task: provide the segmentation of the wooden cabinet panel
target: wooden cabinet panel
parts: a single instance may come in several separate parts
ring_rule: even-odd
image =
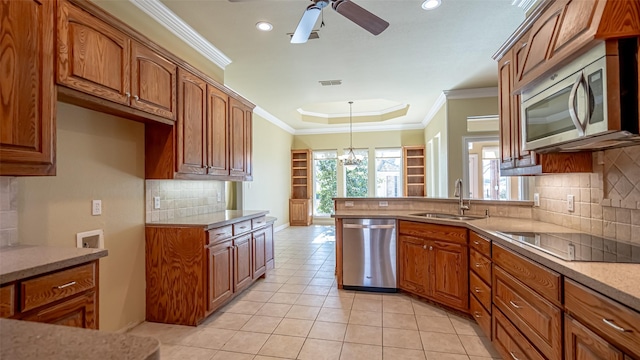
[[[426,155],[425,146],[403,146],[404,190],[404,196],[415,196],[422,197],[426,195]]]
[[[251,227],[252,229],[256,229],[265,225],[266,223],[266,216],[262,216],[257,218],[251,219]]]
[[[491,258],[491,241],[486,239],[483,237],[472,231],[469,234],[469,242],[470,248],[475,250],[487,258]]]
[[[97,284],[95,262],[62,271],[57,272],[21,282],[21,311],[27,311],[79,293],[94,288]]]
[[[145,46],[132,40],[131,53],[131,87],[132,91],[131,106],[140,110],[170,119],[176,120],[176,91],[177,65],[168,60]]]
[[[621,349],[630,354],[640,354],[640,313],[636,312],[597,293],[573,281],[565,279],[565,311],[616,346]]]
[[[560,1],[551,6],[548,11],[544,13],[542,18],[537,21],[532,28],[528,41],[526,57],[522,67],[520,77],[516,79],[516,83],[522,84],[535,78],[542,73],[540,66],[544,64],[550,53],[553,37],[557,30],[563,9],[563,5]]]
[[[0,288],[0,318],[8,318],[12,316],[16,313],[16,295],[15,284],[9,284],[11,285],[4,286]]]
[[[312,199],[289,199],[290,213],[290,225],[295,226],[309,226],[312,222]]]
[[[467,245],[467,229],[463,227],[422,223],[407,221],[399,221],[398,224],[400,234],[402,234],[436,240],[442,240]]]
[[[507,169],[515,167],[514,151],[515,141],[513,138],[512,124],[516,122],[512,117],[513,97],[512,95],[514,67],[513,61],[511,53],[507,53],[498,63],[499,96],[498,99],[499,103],[500,131],[500,145],[501,157],[500,169]]]
[[[58,325],[68,326],[81,328],[94,329],[98,329],[96,310],[96,292],[92,291],[70,299],[50,307],[45,308],[41,310],[36,310],[34,313],[26,315],[22,320],[48,323]]]
[[[228,95],[213,86],[208,85],[207,90],[208,97],[207,104],[208,108],[207,115],[208,119],[207,122],[208,126],[207,135],[207,151],[208,173],[212,175],[229,175],[229,156],[228,119],[229,99]]]
[[[470,312],[486,336],[490,339],[492,338],[491,329],[491,314],[484,308],[472,293],[470,296]]]
[[[490,312],[492,299],[491,288],[485,283],[480,278],[475,272],[471,271],[469,274],[469,287],[470,293],[474,295],[477,299],[484,307],[486,309]]]
[[[606,341],[591,331],[569,315],[565,315],[565,360],[624,360],[624,354]]]
[[[207,85],[202,79],[182,69],[178,69],[178,114],[176,126],[176,159],[177,172],[191,174],[205,174],[207,171],[206,148],[206,115]]]
[[[233,294],[233,285],[234,257],[232,241],[230,240],[213,246],[208,249],[208,269],[208,312],[213,311],[223,305]]]
[[[229,225],[225,226],[208,230],[208,238],[209,240],[208,245],[212,245],[218,242],[228,238],[232,237],[233,234],[232,225]]]
[[[265,231],[266,236],[265,237],[265,253],[266,269],[269,270],[275,267],[274,258],[274,244],[273,225],[269,225]]]
[[[539,350],[547,359],[558,360],[562,359],[562,311],[557,307],[533,291],[529,289],[520,282],[497,266],[495,266],[493,276],[493,302],[513,323]]]
[[[589,38],[581,40],[579,37],[587,32],[591,28],[598,4],[602,5],[607,0],[569,0],[566,4],[555,42],[553,52],[551,56],[560,51],[567,45],[571,48],[567,50],[573,50],[581,48],[584,44],[585,40],[590,40]]]
[[[498,352],[502,355],[503,359],[536,360],[546,360],[536,349],[511,323],[494,305],[492,313],[493,344]]]
[[[432,259],[430,263],[432,267],[431,272],[431,276],[432,292],[431,297],[435,300],[445,305],[466,311],[468,311],[468,304],[469,300],[468,291],[469,287],[468,282],[468,250],[467,245],[438,241],[433,241],[433,248],[429,247]]]
[[[251,235],[247,235],[234,239],[234,250],[235,254],[234,263],[234,292],[239,292],[250,284],[252,279],[252,262],[251,239]]]
[[[252,228],[251,224],[251,220],[247,220],[245,221],[237,222],[232,225],[233,231],[233,235],[237,235],[249,232]]]
[[[471,248],[470,253],[470,261],[469,259],[470,268],[485,282],[490,285],[492,284],[492,271],[491,260],[483,256],[478,252]]]
[[[0,37],[1,41],[0,46],[2,77],[0,84],[0,176],[37,175],[55,175],[55,139],[56,127],[55,116],[56,96],[54,68],[55,0],[35,1],[37,0],[22,1],[2,0],[0,16]]]
[[[561,276],[557,273],[497,245],[493,244],[493,262],[504,270],[518,279],[541,295],[555,304],[561,307]]]
[[[230,175],[238,177],[251,176],[251,111],[246,106],[231,97],[230,102],[229,135],[230,144],[229,148],[230,154]]]
[[[254,280],[260,277],[265,274],[266,270],[266,255],[265,251],[266,241],[266,230],[258,230],[252,234],[252,253],[253,257],[252,262],[252,276]]]
[[[399,288],[421,295],[429,295],[429,276],[428,272],[429,256],[426,241],[419,238],[403,235],[399,235],[399,251],[398,255],[399,263]]]
[[[60,1],[58,8],[58,82],[65,86],[118,103],[128,105],[130,100],[130,41],[128,36],[88,13],[72,5],[66,1]]]

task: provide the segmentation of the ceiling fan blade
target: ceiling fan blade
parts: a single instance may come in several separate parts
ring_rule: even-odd
[[[349,0],[337,0],[332,3],[332,7],[336,11],[361,27],[374,35],[377,35],[384,31],[389,25],[389,23]]]
[[[321,12],[321,8],[313,4],[307,8],[302,17],[291,39],[291,43],[305,43],[308,39],[319,16]]]

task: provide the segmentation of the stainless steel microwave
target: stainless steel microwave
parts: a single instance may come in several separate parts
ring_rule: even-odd
[[[521,99],[521,112],[523,149],[540,152],[561,151],[574,151],[588,149],[597,149],[634,144],[639,141],[638,90],[637,40],[632,41],[621,41],[607,44],[603,41],[537,85],[522,92]]]

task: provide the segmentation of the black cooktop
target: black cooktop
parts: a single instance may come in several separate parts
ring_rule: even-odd
[[[632,244],[591,235],[583,233],[547,233],[525,232],[498,232],[508,237],[516,242],[527,245],[564,260],[569,261],[598,262],[625,263],[633,263],[640,264],[640,245]]]

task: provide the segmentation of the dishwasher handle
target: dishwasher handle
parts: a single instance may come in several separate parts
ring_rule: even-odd
[[[395,228],[395,224],[383,225],[374,225],[354,224],[343,224],[343,228],[365,229],[391,229]]]

